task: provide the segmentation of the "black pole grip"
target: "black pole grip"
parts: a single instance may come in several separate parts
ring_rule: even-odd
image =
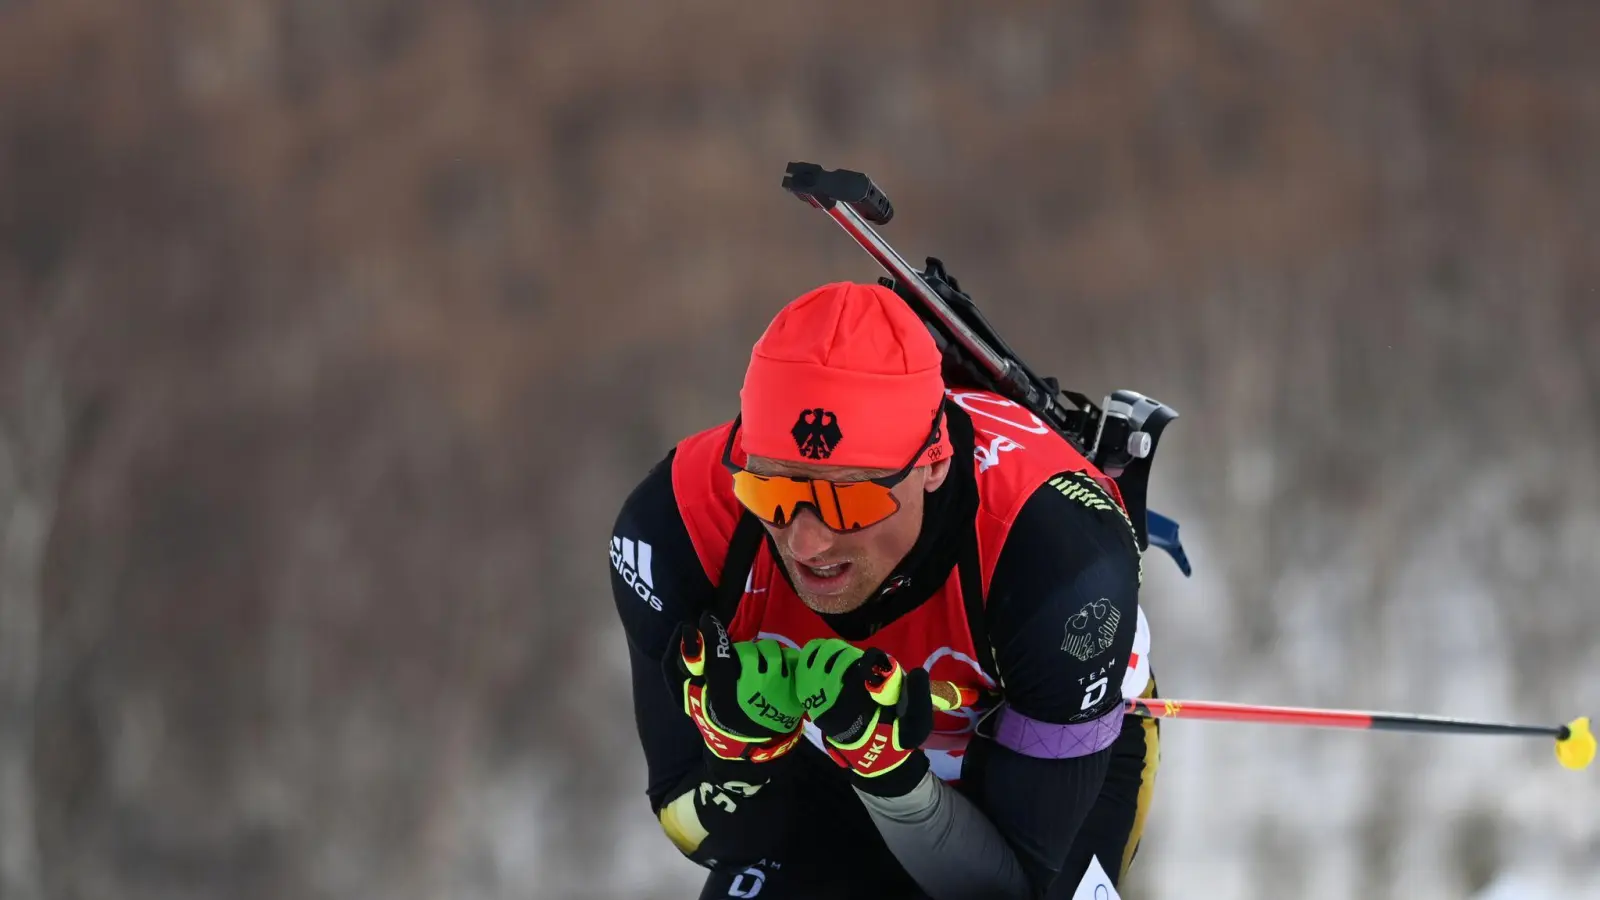
[[[825,170],[820,165],[803,162],[789,162],[781,186],[803,199],[812,198],[825,208],[831,208],[834,202],[846,202],[864,219],[874,224],[881,225],[888,223],[894,215],[893,207],[886,195],[863,173],[847,170]]]

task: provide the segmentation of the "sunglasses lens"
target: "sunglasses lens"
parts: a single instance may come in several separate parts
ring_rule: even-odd
[[[767,523],[780,527],[789,524],[800,505],[812,503],[812,493],[808,484],[785,478],[767,478],[742,471],[734,473],[733,482],[735,496],[748,510]]]
[[[870,482],[837,484],[819,480],[799,480],[785,477],[773,478],[755,475],[741,470],[733,474],[734,494],[744,506],[765,522],[781,528],[792,521],[802,506],[810,506],[827,526],[836,531],[847,532],[877,524],[898,510],[899,505],[889,489]]]
[[[833,493],[839,509],[839,518],[843,524],[838,530],[854,530],[879,523],[899,510],[899,503],[890,489],[871,482],[858,482],[834,486]]]

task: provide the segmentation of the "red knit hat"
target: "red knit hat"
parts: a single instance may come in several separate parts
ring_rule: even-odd
[[[825,285],[800,296],[782,309],[754,346],[741,393],[741,443],[745,453],[784,461],[894,470],[904,467],[928,435],[944,396],[940,354],[926,326],[898,295],[880,285],[842,282]],[[939,440],[917,460],[920,465],[950,456],[948,437],[942,424]]]

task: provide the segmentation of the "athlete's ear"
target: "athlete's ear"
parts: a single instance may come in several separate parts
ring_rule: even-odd
[[[930,464],[929,471],[924,484],[924,490],[930,493],[938,489],[948,476],[951,463],[951,459],[947,458]]]

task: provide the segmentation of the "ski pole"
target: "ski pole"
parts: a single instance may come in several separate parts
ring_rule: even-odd
[[[1220,702],[1153,698],[1128,700],[1127,715],[1156,719],[1180,718],[1354,729],[1431,733],[1520,735],[1555,738],[1555,754],[1561,765],[1572,770],[1583,770],[1591,764],[1596,754],[1596,742],[1587,717],[1580,717],[1564,725],[1553,726],[1523,725],[1410,714],[1267,706]]]

